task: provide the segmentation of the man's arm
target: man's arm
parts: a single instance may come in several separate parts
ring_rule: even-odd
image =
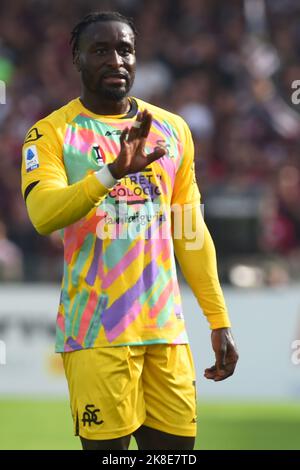
[[[47,118],[38,122],[27,134],[22,151],[22,167],[21,171],[22,181],[22,192],[27,208],[29,216],[36,230],[43,235],[49,234],[54,231],[65,227],[75,222],[84,216],[105,197],[109,190],[94,174],[88,174],[79,182],[69,185],[63,159],[63,145],[64,123],[58,119],[54,121]]]
[[[51,126],[44,124],[39,124],[39,133],[43,136],[35,142],[25,143],[23,147],[22,174],[22,192],[26,203],[29,216],[34,226],[39,233],[45,235],[74,223],[86,215],[91,209],[99,204],[118,180],[129,173],[139,171],[162,156],[165,150],[159,149],[146,156],[144,150],[145,143],[151,126],[152,118],[149,112],[145,111],[137,116],[136,125],[123,130],[120,139],[120,152],[115,161],[97,172],[88,175],[78,182],[69,186],[63,162],[61,145],[57,141],[57,137]]]
[[[211,339],[216,361],[214,366],[205,370],[205,377],[216,381],[223,380],[233,374],[238,358],[238,354],[231,335],[229,318],[224,298],[218,277],[215,248],[212,239],[203,219],[200,208],[200,195],[196,180],[194,166],[194,147],[190,130],[184,122],[181,133],[183,145],[183,157],[176,175],[172,198],[172,225],[175,254],[184,275],[210,324],[212,331]]]
[[[79,220],[83,217],[105,197],[109,189],[98,180],[96,174],[90,174],[82,180],[72,185],[64,185],[52,180],[42,180],[37,183],[27,197],[26,202],[28,213],[32,223],[37,231],[42,235],[46,235],[65,227]]]
[[[238,354],[232,336],[230,328],[230,322],[223,294],[218,277],[215,247],[209,232],[203,220],[199,205],[186,209],[186,215],[183,209],[183,217],[186,217],[190,223],[189,231],[188,227],[189,224],[183,223],[183,232],[180,238],[173,237],[175,254],[184,276],[191,288],[209,323],[212,330],[211,339],[213,349],[215,353],[216,361],[214,366],[205,370],[205,377],[216,381],[223,380],[233,374],[238,358]],[[191,240],[191,234],[195,234],[195,239]],[[196,249],[190,249],[194,246],[199,245]]]

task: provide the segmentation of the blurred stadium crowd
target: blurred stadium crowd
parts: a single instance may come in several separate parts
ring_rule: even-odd
[[[61,246],[55,234],[46,238],[36,234],[28,218],[20,192],[21,145],[25,134],[34,122],[80,94],[79,79],[73,66],[69,44],[70,30],[82,16],[92,10],[115,9],[134,18],[139,32],[137,47],[138,64],[136,81],[132,94],[182,115],[190,125],[195,140],[197,177],[205,206],[205,216],[216,242],[223,280],[228,280],[228,266],[235,262],[255,264],[254,278],[262,260],[276,260],[276,268],[269,273],[267,283],[285,282],[291,277],[300,277],[300,129],[297,105],[291,103],[292,82],[300,78],[300,0],[272,0],[267,3],[265,25],[259,15],[251,26],[245,15],[245,3],[241,0],[124,0],[107,1],[96,0],[0,0],[0,77],[7,85],[7,103],[0,105],[0,274],[1,280],[59,280],[61,273]],[[247,272],[239,270],[235,276],[247,276]]]

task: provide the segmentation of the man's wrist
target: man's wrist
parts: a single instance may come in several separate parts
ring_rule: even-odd
[[[100,183],[104,186],[109,189],[119,182],[119,179],[114,177],[114,176],[110,170],[109,165],[104,165],[100,170],[96,172],[96,176]]]
[[[115,162],[111,163],[110,163],[106,166],[108,166],[108,170],[109,170],[113,178],[117,179],[115,180],[120,180],[125,175],[120,175],[120,174],[117,168],[116,167]]]

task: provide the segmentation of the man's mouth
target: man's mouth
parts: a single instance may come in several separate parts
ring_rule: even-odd
[[[120,85],[125,85],[127,81],[127,77],[125,74],[121,73],[110,73],[112,74],[108,74],[104,75],[103,80],[106,84],[113,85],[117,85],[122,86]]]

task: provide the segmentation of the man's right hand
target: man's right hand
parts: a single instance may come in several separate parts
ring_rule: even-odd
[[[151,163],[165,155],[166,151],[162,148],[157,148],[151,153],[147,155],[144,149],[148,135],[150,131],[152,120],[152,116],[146,109],[144,111],[138,114],[135,122],[131,128],[126,127],[122,132],[120,137],[121,149],[118,156],[114,162],[108,165],[110,172],[115,179],[120,179],[128,174],[138,172],[142,170]]]

